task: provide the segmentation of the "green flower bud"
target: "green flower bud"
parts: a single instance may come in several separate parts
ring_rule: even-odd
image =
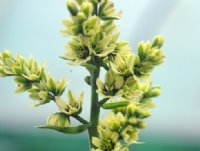
[[[109,87],[110,87],[114,84],[115,80],[115,76],[113,72],[112,71],[108,71],[105,76],[105,84]]]
[[[1,53],[0,54],[0,60],[5,61],[6,58],[12,58],[12,53],[8,50],[6,50]]]
[[[87,19],[86,15],[82,12],[78,12],[77,17],[78,22],[81,23]]]
[[[69,11],[72,16],[76,16],[77,12],[78,12],[78,8],[76,4],[76,2],[75,4],[73,0],[68,0],[67,5],[67,7]]]
[[[70,121],[69,116],[66,115],[62,113],[56,113],[50,116],[49,117],[47,121],[48,125],[56,126],[61,127],[69,127],[70,125]]]
[[[160,87],[152,87],[148,92],[144,93],[144,98],[150,98],[159,96],[161,92]]]
[[[135,112],[137,109],[136,105],[134,104],[129,104],[126,109],[126,115],[128,119],[133,116]]]
[[[45,100],[49,98],[49,92],[44,91],[40,91],[42,92],[39,92],[39,97],[43,100]]]
[[[81,6],[81,10],[87,17],[91,16],[91,15],[93,11],[93,7],[92,3],[88,2],[83,2]]]
[[[138,118],[143,118],[141,119],[146,118],[152,115],[151,114],[148,110],[144,109],[139,108],[141,109],[137,108],[135,112],[135,113]]]
[[[156,36],[153,41],[152,45],[153,49],[154,47],[157,48],[161,48],[163,46],[164,42],[164,38],[161,36]]]
[[[129,124],[133,125],[137,123],[138,122],[137,118],[133,117],[130,117],[128,120]]]
[[[29,96],[31,99],[36,100],[41,100],[41,98],[39,94],[39,92],[32,92],[34,93],[30,93]]]
[[[137,128],[142,129],[146,128],[147,124],[146,126],[146,122],[142,121],[138,121],[138,123],[136,125]]]

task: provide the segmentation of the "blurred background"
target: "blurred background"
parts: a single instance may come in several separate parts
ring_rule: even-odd
[[[123,10],[123,18],[117,22],[121,31],[121,39],[129,40],[133,52],[136,52],[137,44],[142,40],[150,40],[156,35],[163,35],[166,41],[163,49],[166,55],[165,63],[156,69],[153,74],[154,84],[159,84],[162,88],[162,95],[154,100],[158,106],[152,110],[152,117],[147,120],[148,127],[140,133],[140,141],[145,142],[143,145],[133,145],[130,151],[200,151],[200,95],[199,91],[200,87],[200,72],[199,68],[200,62],[200,47],[199,42],[200,28],[200,1],[194,0],[139,0],[128,0],[126,1],[115,1],[116,6],[119,10]],[[48,70],[58,79],[65,75],[70,81],[69,87],[78,94],[83,90],[85,91],[85,101],[82,115],[88,119],[89,109],[89,87],[83,82],[83,78],[89,73],[80,67],[75,67],[67,66],[65,61],[59,58],[65,51],[63,46],[70,39],[63,39],[58,31],[63,28],[61,20],[69,17],[65,6],[66,0],[0,0],[0,50],[9,49],[14,53],[19,53],[27,58],[31,54],[42,63],[47,61]],[[37,108],[31,109],[27,106],[34,102],[30,100],[26,94],[22,94],[18,95],[14,94],[16,86],[11,78],[0,79],[0,151],[56,151],[60,150],[75,151],[88,151],[87,137],[86,133],[76,136],[71,136],[65,135],[49,130],[42,130],[34,128],[35,125],[41,125],[46,123],[46,119],[49,115],[58,111],[57,107],[52,103]],[[102,115],[106,114],[103,111]]]

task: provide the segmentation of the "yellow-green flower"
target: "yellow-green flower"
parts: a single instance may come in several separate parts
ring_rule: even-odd
[[[135,56],[133,55],[129,55],[115,54],[117,55],[113,57],[109,63],[112,70],[117,74],[121,75],[125,77],[127,77],[131,75],[134,75],[134,66]]]
[[[56,97],[55,100],[56,98],[56,103],[60,110],[61,111],[66,114],[68,115],[79,114],[80,114],[80,113],[82,110],[83,95],[83,91],[81,94],[78,98],[70,91],[72,90],[69,90],[68,93],[68,100],[69,98],[68,102],[65,102],[64,99],[63,101],[61,97]]]
[[[109,70],[106,75],[105,78],[105,83],[104,83],[99,79],[97,79],[97,83],[98,89],[97,91],[98,93],[107,97],[111,97],[117,95],[117,92],[123,87],[124,83],[124,78],[121,76],[116,74],[111,70]]]
[[[118,131],[122,128],[121,127],[125,126],[125,125],[127,121],[126,117],[120,112],[119,112],[116,114],[112,113],[114,112],[109,112],[106,118],[105,118],[99,122],[99,126],[104,129],[110,128],[109,129],[114,132],[120,132]]]
[[[92,138],[92,142],[94,146],[96,146],[97,149],[92,149],[92,151],[128,151],[128,148],[127,148],[123,146],[122,145],[118,140],[119,139],[119,135],[115,132],[113,132],[108,129],[106,130],[99,127],[98,129],[99,133],[100,137],[99,135],[100,138],[94,137]]]
[[[114,52],[116,45],[112,42],[113,38],[112,35],[106,35],[106,33],[104,32],[100,32],[96,34],[91,41],[91,47],[93,54],[99,57],[104,57],[102,58],[106,57],[113,52]]]
[[[88,62],[91,58],[90,53],[90,49],[89,42],[88,38],[84,37],[80,35],[81,36],[76,37],[65,46],[65,47],[67,51],[67,52],[64,57],[68,60],[70,60],[69,64],[74,65],[82,65]]]
[[[119,90],[118,93],[120,96],[124,98],[128,101],[134,102],[135,103],[139,103],[139,102],[141,99],[143,95],[143,91],[139,88],[137,86],[139,82],[139,81],[136,77],[132,76],[130,76],[130,77],[126,79],[125,83],[122,89]]]

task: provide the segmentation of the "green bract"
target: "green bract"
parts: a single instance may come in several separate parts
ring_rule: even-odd
[[[10,51],[6,50],[0,53],[0,77],[4,77],[13,76],[17,86],[16,92],[19,93],[27,91],[31,99],[36,100],[37,103],[33,106],[37,106],[54,101],[60,111],[48,117],[47,125],[41,126],[37,128],[52,129],[67,134],[78,134],[87,130],[89,135],[90,147],[91,151],[127,151],[130,144],[138,143],[139,135],[140,130],[146,127],[145,119],[151,116],[149,109],[155,106],[151,99],[160,95],[160,87],[152,84],[151,73],[155,67],[161,64],[164,60],[164,54],[161,48],[163,46],[164,40],[162,36],[156,36],[152,42],[139,42],[137,55],[132,52],[128,42],[123,40],[119,40],[120,33],[117,29],[115,21],[120,18],[121,13],[115,10],[113,0],[68,0],[66,7],[69,11],[70,19],[63,20],[64,28],[61,32],[63,36],[72,36],[65,46],[66,52],[61,58],[67,60],[69,65],[75,65],[84,67],[89,71],[84,80],[91,87],[90,116],[90,122],[80,116],[82,110],[83,96],[83,91],[78,97],[68,90],[68,102],[63,101],[62,96],[65,91],[67,85],[67,81],[64,77],[57,81],[50,74],[46,74],[45,65],[41,66],[33,57],[26,59],[18,54],[14,57]],[[111,110],[107,116],[99,120],[101,109]],[[71,118],[77,119],[82,124],[74,127]],[[105,70],[104,81],[99,77],[102,70]],[[102,97],[100,101],[99,95]]]

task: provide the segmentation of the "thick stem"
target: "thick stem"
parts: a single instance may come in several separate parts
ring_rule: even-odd
[[[96,81],[99,76],[100,71],[100,67],[97,62],[95,65],[96,66],[96,70],[92,71],[91,72],[91,102],[90,123],[91,125],[88,130],[90,143],[90,148],[94,148],[93,144],[92,143],[92,137],[98,137],[99,133],[98,135],[97,125],[98,126],[100,110],[100,107],[98,103],[98,95],[96,91],[97,89]]]

